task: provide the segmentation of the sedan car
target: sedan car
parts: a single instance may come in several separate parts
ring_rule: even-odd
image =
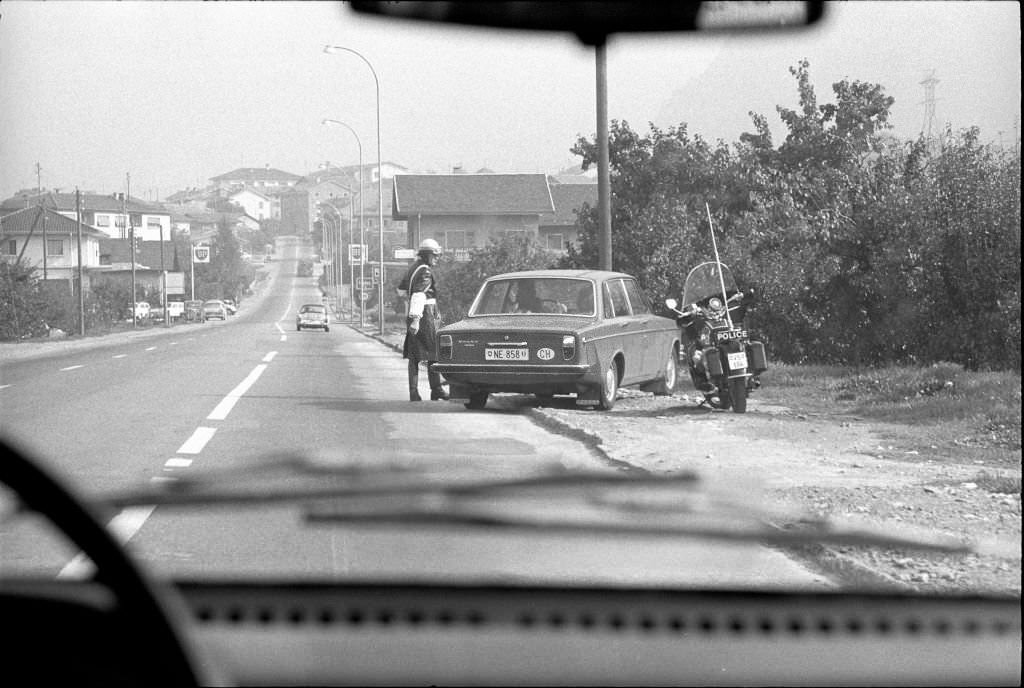
[[[531,393],[546,397],[557,394],[576,394],[578,405],[612,409],[619,386],[635,385],[662,396],[675,391],[680,340],[678,327],[672,320],[654,314],[650,303],[631,275],[615,272],[587,270],[544,270],[502,274],[489,278],[481,287],[465,319],[439,330],[440,360],[432,366],[449,381],[451,399],[465,400],[467,408],[484,408],[489,394],[497,392]]]
[[[202,307],[203,319],[208,320],[212,318],[218,318],[222,320],[226,320],[228,313],[227,309],[222,300],[206,300]]]
[[[203,315],[203,302],[198,300],[187,300],[184,305],[184,317],[186,321],[193,322],[201,322],[204,320]]]
[[[323,329],[325,332],[329,332],[329,320],[327,310],[325,306],[321,304],[303,304],[299,310],[296,319],[296,327],[297,331],[307,328]]]

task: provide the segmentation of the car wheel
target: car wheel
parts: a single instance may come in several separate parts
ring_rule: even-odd
[[[485,408],[489,395],[488,393],[484,392],[471,394],[468,401],[464,405],[467,409],[476,410],[480,410]]]
[[[325,333],[329,333],[330,332],[330,328],[327,326],[326,326],[323,328]]]
[[[654,386],[653,393],[657,396],[666,396],[674,393],[678,382],[678,368],[674,347],[669,350],[663,369],[664,377]]]
[[[614,406],[616,399],[618,388],[618,368],[613,360],[606,369],[603,375],[599,390],[599,399],[598,408],[602,410],[611,410]]]

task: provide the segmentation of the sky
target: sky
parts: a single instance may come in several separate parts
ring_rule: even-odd
[[[415,171],[487,168],[497,172],[555,172],[580,162],[569,150],[579,136],[592,137],[596,129],[594,50],[568,35],[404,23],[357,15],[341,3],[317,2],[47,2],[5,0],[0,13],[0,198],[37,185],[37,162],[43,188],[123,191],[129,173],[132,196],[154,200],[240,167],[268,166],[303,175],[324,163],[351,164],[377,161],[377,80],[379,84],[381,157]],[[806,57],[820,103],[831,101],[831,83],[843,79],[880,83],[895,100],[891,120],[896,136],[911,138],[921,132],[925,112],[923,79],[934,70],[936,125],[980,126],[983,140],[1010,146],[1019,135],[1021,66],[1019,5],[1015,2],[880,2],[829,3],[825,22],[798,33],[745,35],[657,34],[612,37],[607,49],[609,118],[627,121],[636,130],[686,123],[691,134],[732,143],[752,128],[749,111],[767,115],[778,145],[785,135],[775,107],[797,107],[797,89],[788,68]],[[324,54],[324,44],[345,45],[366,59],[347,52]],[[321,125],[324,117],[346,122],[359,138],[343,128]]]

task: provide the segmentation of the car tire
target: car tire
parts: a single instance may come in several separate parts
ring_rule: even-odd
[[[745,413],[747,406],[747,399],[746,378],[734,378],[729,381],[729,387],[732,404],[732,410],[736,413]]]
[[[667,359],[663,365],[663,369],[664,377],[657,382],[652,391],[657,396],[667,396],[674,393],[678,384],[678,365],[674,347],[669,350]]]
[[[618,388],[618,368],[613,360],[606,369],[602,377],[599,389],[598,409],[602,410],[611,410],[615,404]]]
[[[489,395],[490,394],[486,392],[471,393],[468,401],[464,403],[465,408],[472,410],[481,410],[485,408]]]
[[[325,333],[329,333],[330,332],[330,328],[327,326],[326,326],[323,328]]]

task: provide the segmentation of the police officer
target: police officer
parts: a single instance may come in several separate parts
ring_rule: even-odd
[[[419,246],[417,260],[409,269],[399,286],[400,290],[404,288],[408,296],[407,331],[402,355],[408,360],[408,377],[410,401],[421,401],[418,389],[419,365],[422,360],[427,363],[428,379],[431,390],[430,400],[445,400],[449,398],[442,385],[440,375],[430,369],[430,364],[438,360],[437,331],[442,324],[436,301],[437,295],[436,282],[432,269],[442,252],[441,246],[434,239],[425,239]]]

